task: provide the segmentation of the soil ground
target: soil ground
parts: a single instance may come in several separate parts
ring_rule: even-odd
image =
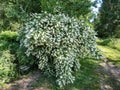
[[[112,64],[111,62],[105,61],[107,62],[103,61],[105,62],[100,63],[100,68],[98,70],[100,71],[98,71],[100,74],[100,90],[120,90],[120,67],[117,66]],[[41,79],[41,73],[38,71],[36,71],[34,72],[30,75],[26,75],[25,77],[15,81],[9,84],[8,83],[8,88],[6,89],[0,89],[3,90],[52,90],[48,87],[45,87],[48,85],[37,87],[32,86],[32,84],[36,83],[36,81],[37,83],[40,77]]]

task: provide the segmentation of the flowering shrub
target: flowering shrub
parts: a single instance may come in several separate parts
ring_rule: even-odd
[[[84,25],[84,22],[77,20],[78,19],[68,17],[63,14],[54,15],[44,12],[46,13],[38,14],[33,14],[29,20],[20,28],[19,33],[18,39],[20,40],[20,47],[22,47],[26,48],[25,53],[28,57],[32,56],[36,57],[36,59],[38,62],[39,69],[46,71],[48,71],[50,74],[55,76],[57,80],[56,79],[57,84],[61,87],[67,84],[72,83],[75,79],[74,72],[78,70],[79,70],[80,66],[79,60],[80,58],[84,58],[87,56],[92,56],[97,57],[96,41],[95,32],[90,28]]]

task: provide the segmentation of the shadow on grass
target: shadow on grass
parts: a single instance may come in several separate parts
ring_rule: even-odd
[[[76,75],[76,80],[74,84],[73,85],[74,88],[77,88],[74,90],[99,90],[99,73],[97,71],[99,64],[98,66],[98,61],[97,60],[89,59],[85,59],[80,61],[81,65],[81,68],[79,72],[78,70],[78,73]],[[70,89],[73,90],[75,89]]]
[[[75,73],[76,77],[76,79],[74,83],[72,84],[67,85],[63,88],[59,88],[56,83],[55,80],[56,79],[52,77],[48,77],[42,76],[42,78],[39,78],[38,82],[32,84],[34,88],[34,90],[98,90],[100,89],[99,82],[100,79],[99,74],[97,69],[99,68],[98,61],[99,63],[99,61],[91,59],[85,59],[80,61],[81,65],[81,69],[77,72]],[[44,88],[47,87],[46,89],[42,89],[40,88]]]
[[[102,90],[120,90],[120,67],[115,66],[112,64],[108,62],[106,62],[105,64],[104,62],[104,67],[100,67],[99,71],[100,70],[99,72],[101,73],[101,77],[100,75],[101,79],[101,83],[100,81],[101,89]]]
[[[106,78],[106,83],[113,88],[111,89],[113,90],[119,90],[120,88],[120,81],[117,80],[114,76],[110,75],[109,74],[107,80]]]
[[[90,59],[85,59],[80,61],[81,65],[81,69],[76,73],[76,79],[74,83],[72,84],[67,85],[63,88],[59,88],[56,84],[55,82],[55,78],[50,77],[52,78],[44,77],[44,76],[37,81],[40,81],[33,84],[34,90],[119,90],[120,88],[120,79],[119,81],[120,67],[119,70],[115,67],[109,66],[110,65],[104,67],[98,64],[101,62],[96,60]],[[113,73],[117,71],[119,73],[115,74],[117,73]],[[44,89],[39,89],[41,88],[46,88]],[[108,70],[105,69],[107,68]],[[117,75],[118,77],[115,76]]]
[[[115,65],[116,65],[120,66],[120,58],[119,60],[115,60],[109,59],[109,62],[111,62]]]
[[[119,51],[120,53],[120,48],[114,47],[116,46],[111,46],[112,49],[115,49]]]

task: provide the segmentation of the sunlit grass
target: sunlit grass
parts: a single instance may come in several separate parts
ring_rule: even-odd
[[[104,54],[106,58],[107,57],[111,63],[112,62],[114,63],[112,64],[119,65],[120,67],[120,39],[107,39],[103,40],[99,40],[98,43],[99,44],[98,47],[101,51],[103,54],[103,56]]]
[[[106,39],[98,39],[97,42],[98,44],[104,46],[108,46],[114,49],[116,49],[120,50],[120,39],[118,38],[108,38]]]

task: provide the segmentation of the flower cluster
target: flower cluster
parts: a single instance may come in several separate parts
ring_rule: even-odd
[[[79,70],[80,66],[79,59],[88,56],[95,56],[96,58],[97,52],[96,45],[96,41],[95,32],[90,28],[84,25],[84,22],[76,19],[73,17],[71,18],[65,15],[60,13],[61,14],[54,15],[44,12],[45,13],[37,14],[33,14],[29,20],[20,28],[19,33],[18,39],[20,40],[20,46],[26,48],[26,52],[25,53],[28,57],[32,55],[32,56],[36,57],[36,61],[37,59],[39,63],[38,62],[39,69],[43,70],[48,71],[57,78],[56,82],[57,82],[60,87],[61,87],[67,84],[72,83],[75,79],[74,72],[78,70]]]

